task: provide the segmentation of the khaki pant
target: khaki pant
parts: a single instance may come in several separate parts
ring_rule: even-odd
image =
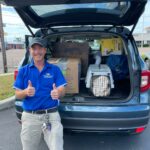
[[[51,124],[51,130],[42,130],[42,126],[45,121],[45,114],[34,114],[23,112],[22,117],[22,123],[21,138],[23,149],[24,150],[38,150],[40,142],[44,139],[49,149],[50,150],[63,150],[63,125],[62,127],[60,116],[58,112],[49,113],[49,121]]]

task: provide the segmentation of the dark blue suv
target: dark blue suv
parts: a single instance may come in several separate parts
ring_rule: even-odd
[[[78,93],[66,93],[65,97],[62,98],[59,108],[64,129],[73,131],[96,132],[115,132],[138,133],[142,132],[146,127],[149,121],[150,103],[149,86],[150,88],[150,74],[139,54],[136,44],[132,35],[134,29],[140,17],[144,10],[147,0],[99,0],[101,1],[91,0],[78,1],[68,0],[44,0],[46,1],[39,0],[33,1],[35,0],[3,0],[8,6],[13,6],[24,22],[31,34],[30,36],[26,36],[26,54],[19,67],[23,66],[30,62],[31,58],[29,53],[28,46],[31,37],[39,36],[47,39],[48,41],[46,59],[56,58],[60,57],[79,58],[81,61],[81,75],[79,78]],[[100,51],[101,65],[106,65],[109,67],[112,73],[114,87],[110,89],[110,94],[103,96],[95,96],[92,92],[92,90],[86,87],[86,76],[90,65],[95,63],[95,54],[99,53]],[[22,100],[16,99],[15,104],[18,118],[20,121],[22,110]],[[31,27],[38,29],[34,33]],[[17,71],[15,71],[15,76],[17,75]],[[99,86],[98,89],[104,88]]]

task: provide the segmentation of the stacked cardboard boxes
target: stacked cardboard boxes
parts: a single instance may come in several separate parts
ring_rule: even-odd
[[[49,63],[57,65],[61,70],[63,74],[67,81],[66,92],[66,93],[71,94],[75,93],[79,93],[79,86],[81,71],[81,64],[80,59],[76,58],[50,58],[48,61]]]
[[[90,48],[88,44],[89,43],[85,43],[69,42],[58,42],[57,44],[56,42],[52,49],[52,56],[58,58],[62,57],[73,58],[79,58],[81,61],[81,66],[82,70],[81,75],[83,77],[85,77],[87,72],[89,60],[89,54]]]

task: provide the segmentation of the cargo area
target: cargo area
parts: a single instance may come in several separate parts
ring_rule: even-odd
[[[97,101],[104,100],[117,100],[126,99],[130,94],[131,89],[130,76],[130,72],[128,58],[128,53],[123,41],[121,37],[113,34],[103,33],[72,33],[74,34],[55,35],[48,37],[49,44],[46,57],[49,63],[57,65],[63,73],[68,83],[66,87],[66,96],[62,99],[66,101],[79,102],[87,102],[93,100]]]

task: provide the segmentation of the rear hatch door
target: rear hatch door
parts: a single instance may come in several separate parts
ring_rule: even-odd
[[[95,0],[42,0],[4,0],[5,5],[13,6],[19,14],[25,23],[25,24],[35,28],[40,28],[56,26],[77,25],[107,25],[124,26],[128,26],[136,24],[139,18],[143,12],[146,4],[147,0],[99,0],[101,1]]]

